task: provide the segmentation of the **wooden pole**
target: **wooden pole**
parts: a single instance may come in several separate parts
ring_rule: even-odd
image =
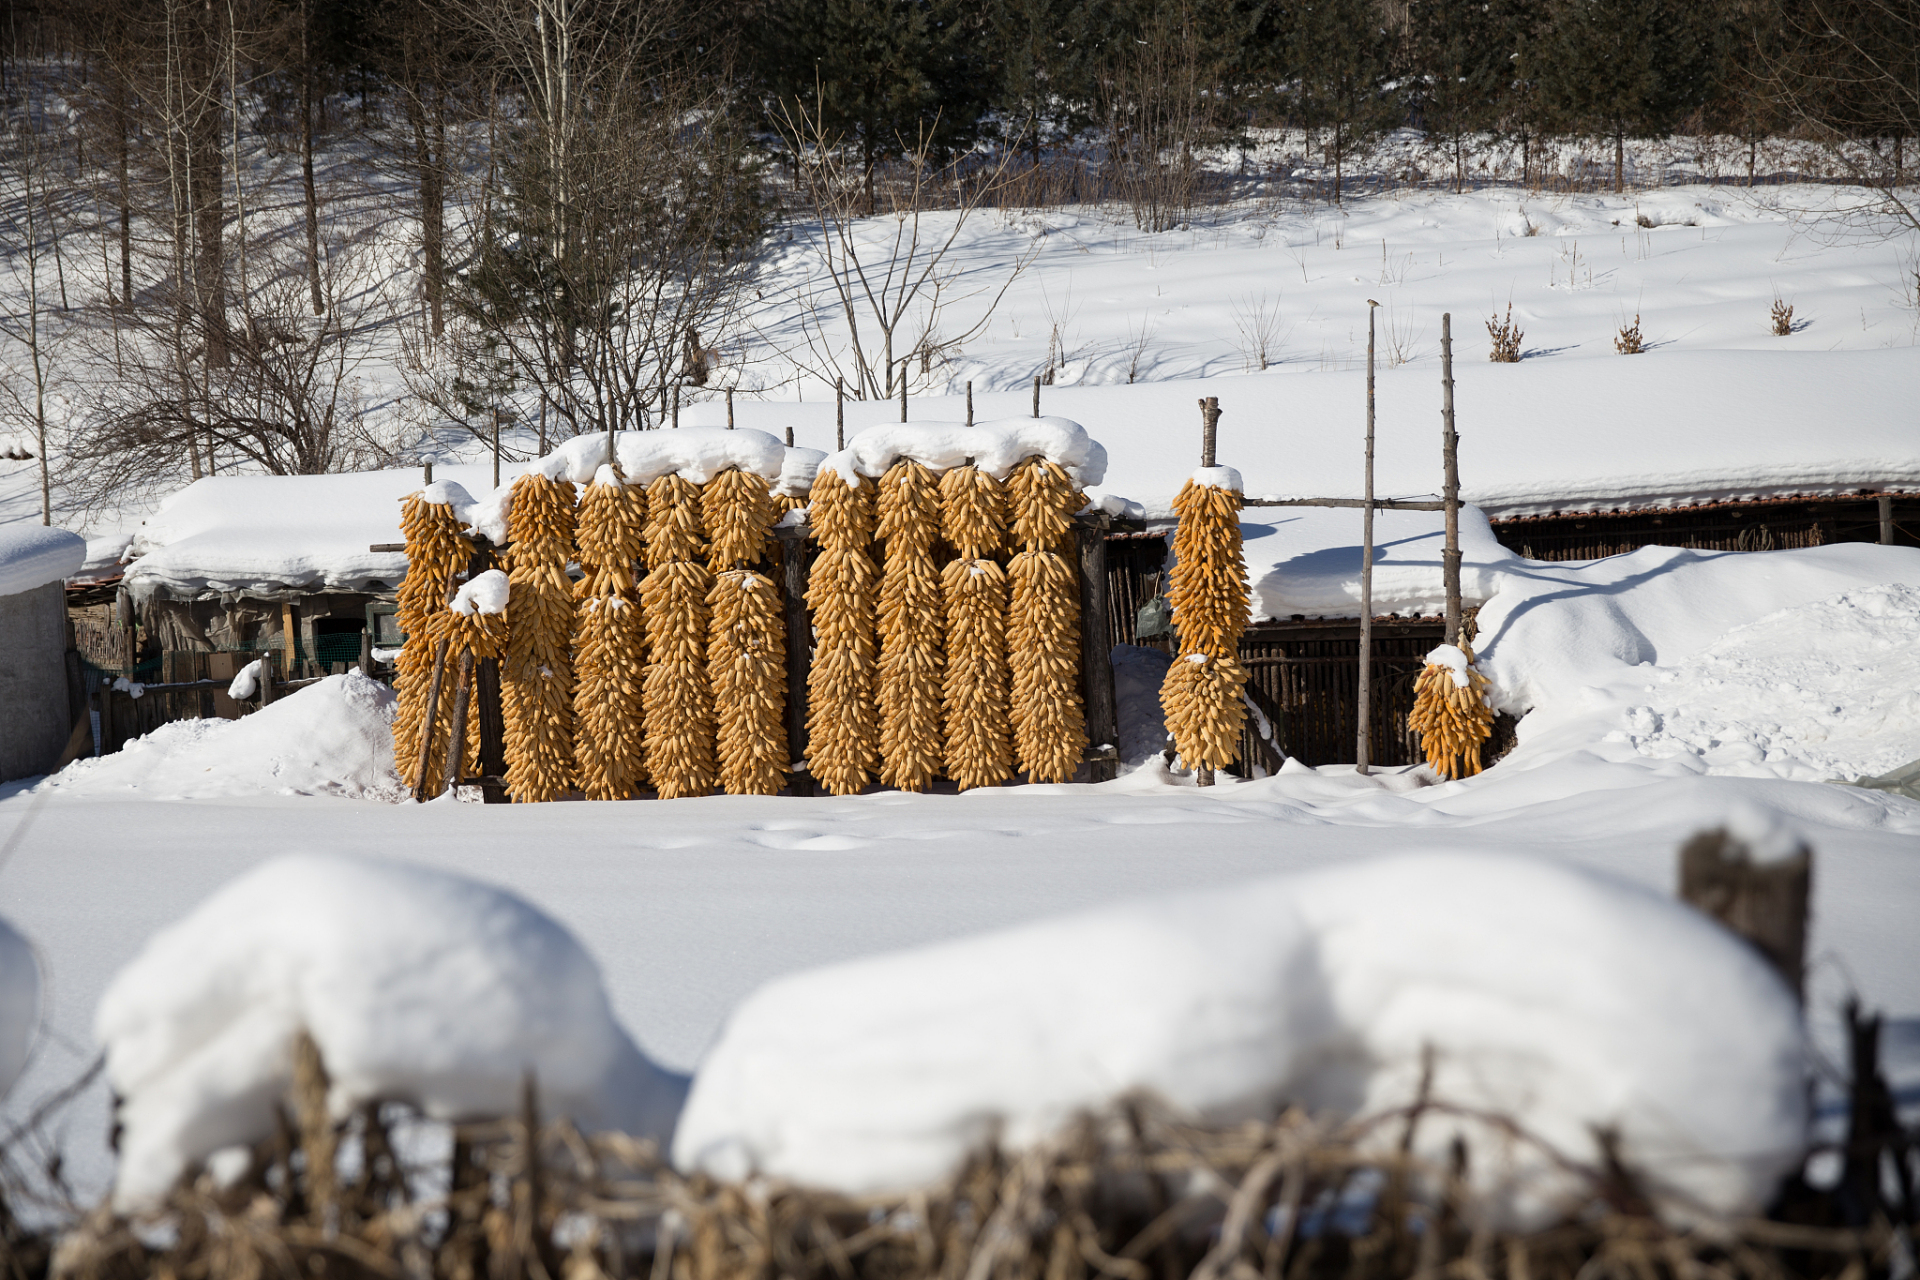
[[[1442,324],[1443,407],[1443,496],[1445,515],[1445,547],[1443,553],[1443,581],[1445,593],[1445,642],[1450,645],[1459,643],[1462,619],[1461,576],[1461,554],[1459,536],[1459,490],[1451,352],[1450,313],[1443,313]]]
[[[790,448],[794,446],[794,428],[789,424],[785,429],[785,445]]]
[[[430,459],[424,463],[424,477],[423,484],[430,486],[433,482],[433,463]]]
[[[1201,465],[1207,469],[1216,466],[1217,448],[1217,426],[1221,413],[1217,397],[1203,397],[1198,402],[1202,413],[1203,429]]]
[[[1041,378],[1037,374],[1033,379],[1032,402],[1032,416],[1037,419],[1040,415],[1040,396]]]
[[[1892,504],[1892,494],[1882,493],[1878,497],[1879,542],[1884,545],[1892,545],[1894,541],[1894,526]]]
[[[466,727],[474,666],[474,659],[471,649],[462,650],[457,677],[450,727],[450,736],[446,759],[445,786],[449,792],[460,784],[466,737]]]
[[[424,802],[430,773],[430,747],[437,716],[439,696],[445,668],[448,642],[443,639],[436,643],[435,655],[421,727],[420,754],[414,796],[415,802]]]
[[[1117,775],[1117,709],[1109,641],[1110,630],[1106,540],[1110,517],[1099,511],[1084,523],[1076,522],[1081,613],[1082,667],[1086,727],[1090,748],[1090,782],[1110,781]]]
[[[497,490],[500,484],[500,412],[496,407],[492,414],[492,479],[493,487]]]
[[[805,601],[807,583],[806,536],[800,529],[781,529],[784,585],[783,602],[786,639],[787,700],[786,711],[789,758],[796,766],[805,760],[809,744],[807,723],[809,714],[808,691],[812,652],[812,627]],[[791,776],[791,792],[797,796],[816,793],[811,775],[797,768]]]
[[[972,387],[971,381],[966,381],[966,397],[967,425],[972,426],[974,422],[974,411]]]
[[[903,361],[900,374],[900,422],[905,423],[908,419],[907,397],[908,399],[906,367]]]
[[[1363,514],[1363,551],[1356,701],[1357,714],[1356,773],[1367,776],[1370,772],[1370,656],[1372,613],[1371,585],[1373,557],[1375,406],[1375,310],[1379,304],[1369,299],[1369,332],[1366,397],[1365,488]]]
[[[283,601],[283,652],[285,663],[285,678],[290,680],[297,678],[298,634],[293,604],[289,601]]]
[[[733,397],[734,393],[732,388],[728,388],[725,392],[727,419],[727,429],[731,430],[735,428],[734,407]]]
[[[844,450],[845,446],[844,433],[844,377],[836,377],[836,450]]]
[[[679,425],[681,390],[680,385],[675,383],[672,390],[671,423],[672,428],[677,429]]]

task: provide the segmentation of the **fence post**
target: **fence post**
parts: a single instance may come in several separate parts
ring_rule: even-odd
[[[1709,915],[1752,944],[1779,973],[1798,997],[1804,998],[1804,961],[1811,874],[1811,851],[1803,844],[1786,858],[1756,863],[1749,848],[1723,828],[1696,833],[1679,851],[1679,897]]]
[[[1363,508],[1363,554],[1361,580],[1361,614],[1358,640],[1356,774],[1370,774],[1371,629],[1372,617],[1371,583],[1373,560],[1375,399],[1375,313],[1378,303],[1369,299],[1369,338],[1367,360],[1365,469],[1365,504]]]
[[[1454,407],[1454,386],[1451,355],[1450,312],[1442,315],[1443,409],[1443,500],[1445,507],[1445,547],[1443,553],[1443,581],[1445,593],[1445,643],[1452,645],[1459,643],[1462,619],[1461,574],[1461,554],[1459,538],[1459,487]]]
[[[779,531],[783,562],[783,602],[786,637],[787,699],[786,703],[787,739],[790,763],[798,766],[805,760],[809,744],[808,726],[808,689],[812,652],[812,629],[805,602],[807,579],[805,530],[785,527]],[[812,795],[816,791],[810,774],[795,768],[790,785],[793,795]]]
[[[1878,497],[1879,542],[1884,545],[1892,545],[1894,541],[1894,526],[1891,494],[1882,492]]]
[[[1041,377],[1037,374],[1033,380],[1032,403],[1032,417],[1036,418],[1040,417],[1040,397]]]
[[[466,737],[466,728],[474,664],[473,654],[471,648],[462,650],[456,681],[455,693],[451,717],[449,742],[446,755],[445,788],[451,793],[460,783]]]

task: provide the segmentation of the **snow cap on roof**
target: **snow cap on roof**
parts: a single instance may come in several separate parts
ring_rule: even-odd
[[[11,595],[63,580],[80,570],[87,558],[87,542],[80,535],[59,528],[22,522],[0,525],[0,595]]]
[[[1017,418],[971,425],[952,423],[900,423],[871,427],[858,433],[845,449],[824,461],[851,485],[858,486],[860,477],[877,478],[903,457],[941,472],[970,463],[1002,480],[1023,460],[1037,455],[1064,467],[1077,485],[1096,485],[1106,476],[1107,456],[1104,448],[1073,420],[1050,417]]]

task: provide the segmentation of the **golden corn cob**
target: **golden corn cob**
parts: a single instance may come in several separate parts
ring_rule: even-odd
[[[501,669],[508,790],[516,802],[545,802],[565,796],[574,786],[572,649],[574,622],[573,588],[565,570],[573,552],[575,525],[574,486],[530,472],[515,482],[508,526],[511,538],[508,653]]]
[[[417,492],[404,501],[401,526],[406,540],[408,569],[398,594],[397,623],[406,639],[396,663],[397,708],[394,729],[395,764],[401,778],[410,785],[419,779],[422,724],[437,638],[436,626],[448,613],[446,605],[454,578],[466,570],[474,550],[449,505],[426,503]],[[443,676],[442,704],[428,748],[428,795],[438,794],[442,786],[449,720],[443,709],[451,704]]]
[[[1169,592],[1180,649],[1160,692],[1165,721],[1182,759],[1194,770],[1217,770],[1237,759],[1239,737],[1247,713],[1243,691],[1248,674],[1238,661],[1238,645],[1247,623],[1248,598],[1239,521],[1241,496],[1233,490],[1195,484],[1190,479],[1173,501],[1179,520],[1174,542],[1176,561]]]
[[[879,597],[880,683],[879,699],[881,778],[885,784],[907,791],[925,791],[943,764],[941,610],[940,584],[931,551],[942,524],[937,482],[932,472],[917,461],[901,460],[888,469],[879,484],[878,533],[886,541],[885,568]]]

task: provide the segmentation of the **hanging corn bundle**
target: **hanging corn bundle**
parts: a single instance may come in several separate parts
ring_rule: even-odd
[[[626,799],[646,778],[642,741],[645,630],[634,568],[642,553],[646,502],[645,489],[624,484],[609,468],[602,468],[581,499],[577,533],[578,559],[586,574],[576,588],[575,697],[575,755],[580,788],[588,800]]]
[[[1005,486],[1011,498],[1013,538],[1025,547],[1007,565],[1013,588],[1007,636],[1012,668],[1011,716],[1017,760],[1031,781],[1067,781],[1074,775],[1086,751],[1086,729],[1080,686],[1080,612],[1077,568],[1066,557],[1072,546],[1071,518],[1084,500],[1063,467],[1036,456],[1016,466]]]
[[[1236,488],[1188,480],[1173,503],[1179,519],[1174,545],[1176,562],[1168,592],[1181,647],[1160,691],[1165,721],[1182,759],[1196,772],[1222,769],[1238,756],[1238,741],[1247,711],[1243,691],[1248,674],[1237,658],[1239,641],[1247,623],[1248,599],[1239,522],[1241,496]]]
[[[407,548],[408,571],[398,594],[397,623],[407,640],[396,662],[396,682],[399,698],[394,727],[395,763],[401,777],[411,783],[419,777],[422,725],[434,660],[434,621],[444,613],[454,577],[466,569],[473,550],[449,504],[430,503],[419,493],[406,498],[401,520]],[[435,795],[441,787],[448,731],[443,721],[435,726],[429,748],[428,791]]]
[[[786,690],[784,620],[779,593],[770,579],[747,566],[760,560],[778,511],[763,477],[736,468],[717,475],[702,491],[702,509],[711,543],[710,562],[716,571],[708,602],[712,613],[708,665],[717,719],[717,751],[721,784],[731,794],[776,794],[784,784],[789,765],[784,716]]]
[[[1446,778],[1457,779],[1481,773],[1480,748],[1491,734],[1494,714],[1484,695],[1490,681],[1474,667],[1474,654],[1464,635],[1458,645],[1441,645],[1428,655],[1427,664],[1415,682],[1416,702],[1408,718],[1408,729],[1419,733],[1429,766]]]
[[[992,556],[1002,547],[1006,525],[1006,499],[1001,485],[990,475],[971,465],[947,471],[939,485],[945,539],[959,554],[941,572],[946,624],[946,667],[943,687],[946,724],[946,773],[961,789],[997,785],[1012,773],[1012,747],[1008,726],[1009,665],[1006,650],[1007,578]]]
[[[878,535],[885,540],[885,569],[880,590],[880,737],[882,782],[906,791],[925,791],[942,765],[942,674],[940,582],[931,551],[942,524],[938,484],[933,472],[920,463],[903,459],[890,467],[879,483]]]
[[[670,473],[654,481],[647,491],[646,560],[649,571],[640,586],[649,657],[643,689],[646,770],[662,799],[710,794],[717,782],[714,705],[706,665],[709,614],[707,601],[712,582],[700,556],[706,551],[699,486]]]
[[[808,764],[812,777],[834,795],[858,794],[878,762],[874,685],[876,671],[874,617],[877,574],[868,549],[873,531],[873,484],[851,485],[832,468],[822,468],[812,486],[809,522],[822,547],[809,570],[807,602],[812,611],[815,648],[809,675]]]
[[[564,796],[574,786],[572,648],[574,619],[573,590],[565,569],[572,556],[575,528],[574,486],[531,472],[514,482],[509,523],[511,549],[508,650],[502,673],[507,788],[516,802],[550,801]]]

